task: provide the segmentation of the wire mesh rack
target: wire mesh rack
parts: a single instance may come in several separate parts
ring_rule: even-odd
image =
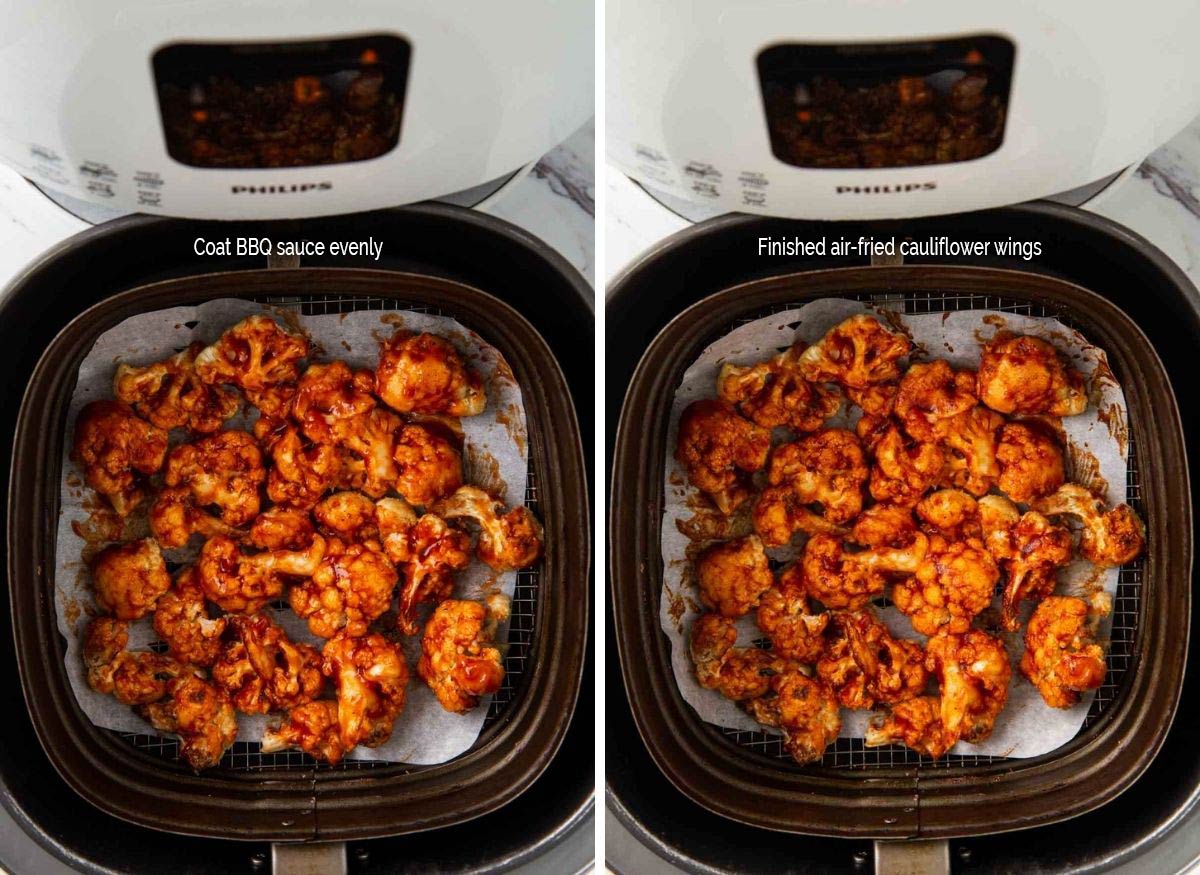
[[[493,724],[500,721],[511,703],[520,695],[521,681],[534,638],[541,570],[537,566],[517,572],[510,610],[508,634],[504,655],[505,675],[500,689],[489,698],[481,738]],[[238,740],[223,756],[218,769],[245,772],[296,770],[340,771],[363,770],[397,765],[387,761],[348,757],[335,766],[320,762],[297,749],[263,754],[260,742]],[[441,316],[449,315],[437,308],[385,298],[334,294],[311,294],[300,296],[255,298],[256,302],[278,309],[291,310],[303,316],[334,315],[362,311],[409,311]],[[142,753],[169,760],[178,759],[179,741],[153,733],[113,732]],[[536,474],[531,461],[527,469],[525,504],[535,515],[539,512]],[[166,648],[160,641],[150,647],[163,653]],[[275,607],[286,608],[286,602],[278,602]],[[429,766],[409,766],[412,771]]]
[[[1112,622],[1104,683],[1095,692],[1080,731],[1092,725],[1118,697],[1124,676],[1132,665],[1138,628],[1145,561],[1143,557],[1120,568],[1111,617]],[[974,310],[991,310],[1035,317],[1052,317],[1072,328],[1078,328],[1069,312],[1037,303],[999,296],[941,290],[929,290],[921,292],[852,294],[844,297],[907,315],[933,314]],[[854,769],[919,766],[926,768],[945,768],[985,765],[1010,759],[1003,756],[951,754],[935,760],[897,744],[868,748],[862,738],[840,738],[825,751],[821,765],[829,768]],[[722,727],[719,731],[734,743],[772,759],[791,760],[779,735],[762,731],[751,731]],[[1126,478],[1126,500],[1143,518],[1135,424],[1131,423]],[[737,327],[773,314],[799,308],[808,302],[781,304],[746,315],[726,327],[722,335]]]

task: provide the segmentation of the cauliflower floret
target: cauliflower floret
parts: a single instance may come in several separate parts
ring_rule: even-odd
[[[731,621],[716,614],[708,613],[700,616],[693,625],[690,641],[690,653],[699,684],[706,689],[711,689],[736,702],[764,695],[769,689],[770,677],[781,662],[772,652],[752,647],[735,647],[737,633]]]
[[[820,384],[808,382],[801,373],[799,363],[806,344],[798,341],[792,347],[766,361],[747,367],[727,363],[722,366],[717,382],[718,396],[735,405],[740,413],[758,425],[766,428],[787,427],[799,432],[815,431],[841,407],[838,397]]]
[[[376,375],[376,393],[387,404],[400,413],[443,414],[457,417],[476,416],[484,411],[487,400],[479,373],[466,366],[455,347],[445,338],[426,333],[418,334],[399,332],[382,345]]]
[[[158,600],[172,585],[159,544],[151,537],[130,543],[110,545],[97,555],[92,564],[93,587],[97,604],[104,611],[122,620],[135,620],[152,613]]]
[[[433,428],[417,424],[406,424],[397,433],[393,458],[398,469],[394,488],[411,504],[424,507],[455,492],[463,483],[461,454],[453,442],[444,434]]]
[[[501,572],[525,568],[536,562],[541,553],[543,534],[541,524],[527,507],[519,506],[505,512],[503,504],[476,486],[462,486],[448,498],[435,505],[435,511],[444,519],[471,518],[480,526],[480,532],[476,551],[480,560],[496,571]]]
[[[158,730],[176,734],[180,740],[180,756],[197,772],[217,765],[224,753],[235,741],[237,733],[236,712],[224,693],[197,675],[186,673],[170,683],[167,700],[138,706],[137,712]]]
[[[1088,403],[1081,374],[1065,364],[1057,350],[1045,341],[1034,337],[1000,332],[984,346],[977,378],[978,395],[983,404],[1003,414],[1071,416],[1084,413]]]
[[[338,702],[331,700],[319,700],[305,703],[289,711],[284,718],[264,731],[261,744],[263,753],[272,753],[291,748],[298,748],[319,760],[335,766],[344,757],[345,749],[342,744],[338,716]]]
[[[114,401],[97,401],[87,404],[80,412],[76,421],[71,459],[83,470],[86,483],[107,499],[122,518],[131,513],[146,496],[137,475],[152,475],[162,467],[168,444],[168,432],[138,418],[128,405]]]
[[[250,316],[224,332],[217,342],[201,351],[195,359],[195,370],[201,380],[209,385],[230,384],[238,386],[249,401],[266,416],[280,418],[286,415],[296,388],[300,361],[308,355],[309,345],[306,339],[287,333],[266,316]]]
[[[423,603],[435,604],[449,597],[453,590],[455,574],[470,565],[470,538],[465,532],[451,527],[439,516],[426,513],[405,530],[405,535],[391,528],[397,517],[386,511],[379,519],[386,550],[393,561],[400,561],[404,576],[398,602],[398,628],[405,634],[414,635],[419,632],[417,609]],[[408,559],[396,560],[396,555],[405,555]]]
[[[288,600],[296,615],[307,620],[310,632],[324,638],[331,638],[340,633],[347,637],[356,637],[366,634],[369,625],[389,608],[393,592],[399,577],[398,572],[376,543],[353,543],[348,545],[335,538],[329,541],[324,556],[312,576],[291,587]]]
[[[210,618],[204,594],[195,566],[187,566],[176,575],[173,587],[158,600],[153,622],[155,632],[168,647],[171,656],[183,663],[209,668],[216,660],[221,650],[221,640],[228,622],[227,618]]]
[[[916,505],[915,511],[924,523],[927,533],[936,534],[950,541],[972,538],[981,539],[982,535],[979,506],[974,496],[957,489],[942,489],[929,494]]]
[[[223,536],[211,537],[203,547],[197,564],[201,585],[208,599],[229,613],[255,613],[283,593],[284,577],[307,577],[315,572],[324,554],[327,541],[319,535],[315,535],[304,549],[286,550],[268,550],[253,554],[243,553],[234,541]]]
[[[756,607],[762,594],[775,583],[761,539],[754,535],[741,538],[716,544],[701,552],[696,563],[696,575],[702,603],[708,608],[727,618],[740,617]]]
[[[921,695],[929,677],[924,664],[925,655],[921,645],[914,641],[893,638],[887,628],[870,609],[852,612],[840,612],[833,615],[833,634],[816,667],[817,674],[835,693],[841,705],[853,709],[871,709],[876,703],[893,704]]]
[[[230,526],[238,526],[249,522],[258,514],[261,501],[259,491],[266,478],[261,452],[254,438],[245,431],[230,430],[198,438],[194,442],[177,446],[168,456],[164,480],[168,487],[182,487],[190,489],[199,506],[215,505],[220,508],[222,522]]]
[[[146,651],[127,652],[128,634],[126,622],[108,617],[98,617],[90,623],[83,640],[83,656],[87,680],[91,688],[102,694],[110,694],[123,704],[134,705],[157,701],[167,695],[169,682],[183,671],[183,667],[171,657]]]
[[[984,495],[995,485],[1000,474],[1000,468],[997,460],[998,432],[1004,424],[1004,417],[978,404],[969,410],[937,423],[937,433],[948,453],[945,476],[950,484],[963,489],[977,496]]]
[[[334,361],[327,364],[311,364],[300,378],[291,408],[291,414],[309,440],[320,443],[332,443],[335,427],[341,421],[372,411],[376,403],[371,393],[374,387],[374,374],[368,370],[352,371],[344,361]]]
[[[1065,483],[1065,474],[1063,454],[1058,441],[1045,429],[1032,422],[1010,422],[1001,427],[996,454],[999,469],[998,488],[1015,502],[1026,504],[1051,494]]]
[[[270,441],[270,451],[273,463],[267,482],[267,494],[274,503],[305,509],[310,508],[319,501],[322,495],[334,486],[342,473],[344,460],[339,450],[332,445],[305,443],[295,427],[288,425],[280,428],[279,434]]]
[[[267,616],[261,613],[250,616],[235,616],[228,618],[233,635],[226,643],[212,669],[212,681],[228,695],[236,708],[244,713],[255,714],[295,708],[316,698],[320,693],[324,683],[321,654],[311,645],[289,640],[284,631]]]
[[[1065,515],[1077,517],[1083,525],[1080,547],[1082,555],[1094,564],[1104,567],[1118,567],[1132,561],[1140,555],[1145,545],[1145,526],[1134,510],[1126,503],[1107,510],[1103,502],[1083,487],[1076,484],[1066,484],[1051,495],[1035,503],[1036,510],[1048,515]]]
[[[1016,631],[1020,626],[1019,611],[1022,600],[1038,601],[1052,593],[1056,583],[1055,570],[1071,561],[1073,549],[1070,533],[1066,528],[1052,524],[1040,513],[1032,510],[1022,514],[1012,502],[1000,495],[986,495],[978,503],[984,539],[987,548],[1007,572],[1008,579],[1004,587],[1001,612],[1001,627],[1008,631]]]
[[[814,382],[836,382],[848,388],[862,389],[872,385],[894,381],[900,374],[899,360],[910,352],[911,344],[907,337],[888,330],[874,317],[860,313],[847,319],[828,331],[820,341],[804,351],[800,358],[801,371],[806,378]]]
[[[194,370],[194,361],[204,344],[194,342],[188,348],[165,360],[143,367],[120,364],[115,373],[113,391],[117,399],[133,406],[139,415],[161,429],[185,428],[198,433],[207,433],[219,430],[224,422],[237,412],[240,402],[235,392],[201,382]]]
[[[798,531],[810,534],[824,533],[838,535],[845,534],[845,528],[828,520],[802,502],[790,484],[776,486],[768,486],[759,494],[752,511],[752,522],[756,533],[767,547],[786,546]]]
[[[762,593],[756,615],[757,625],[771,640],[771,652],[783,658],[807,664],[814,664],[824,650],[824,634],[830,618],[830,613],[813,613],[802,585],[793,575],[780,580],[778,584],[769,588]]]
[[[1090,628],[1088,605],[1078,598],[1049,596],[1038,605],[1029,622],[1025,637],[1025,649],[1020,662],[1020,670],[1037,688],[1047,704],[1056,708],[1068,708],[1079,702],[1081,692],[1098,688],[1103,684],[1106,672],[1104,649],[1094,640],[1094,630]]]
[[[375,540],[379,537],[375,502],[363,494],[350,491],[343,491],[329,495],[314,507],[313,514],[324,531],[328,534],[352,542]]]
[[[496,625],[488,620],[486,608],[477,602],[450,599],[439,604],[426,624],[422,639],[422,651],[417,670],[447,711],[464,713],[476,707],[481,697],[493,693],[500,688],[504,675],[500,651],[492,643]]]
[[[862,507],[862,486],[869,474],[861,443],[853,433],[842,429],[825,429],[794,442],[779,445],[771,455],[767,479],[771,486],[790,485],[800,503],[820,505],[824,520],[835,525],[848,522],[858,514]]]
[[[979,743],[990,735],[997,717],[1006,704],[1011,676],[1011,667],[1003,642],[997,637],[975,628],[961,634],[941,633],[931,638],[926,645],[927,667],[938,679],[941,687],[941,721],[948,732],[957,734],[968,743]]]
[[[936,439],[938,423],[964,413],[976,405],[974,373],[967,371],[956,371],[944,360],[935,360],[928,363],[916,363],[911,366],[900,381],[895,404],[895,413],[909,435],[920,441],[930,441]]]
[[[875,460],[870,473],[869,492],[878,501],[908,506],[914,506],[941,475],[945,462],[944,455],[937,443],[907,440],[896,425],[889,423],[873,446]]]
[[[872,718],[865,735],[865,746],[872,747],[900,743],[919,753],[939,760],[959,739],[958,734],[947,730],[941,720],[941,700],[935,696],[922,696],[899,703],[886,712],[881,712]]]
[[[235,527],[228,525],[199,507],[192,490],[186,487],[170,487],[160,491],[151,507],[148,520],[151,533],[162,546],[169,549],[186,547],[193,535],[200,535],[206,538],[216,535],[224,535],[235,539],[241,536],[241,532]]]
[[[751,496],[750,475],[764,467],[770,447],[770,431],[739,416],[729,403],[716,400],[702,400],[690,404],[681,415],[678,432],[675,456],[693,486],[707,494],[722,513],[731,514]]]
[[[332,428],[338,445],[347,452],[340,479],[340,484],[363,492],[375,498],[381,497],[396,486],[399,471],[394,460],[397,434],[404,424],[398,417],[381,408],[340,421]]]
[[[337,686],[338,718],[342,746],[347,752],[360,743],[370,747],[380,746],[390,738],[394,724],[404,707],[409,671],[400,648],[380,635],[372,634],[364,637],[354,638],[341,635],[329,641],[323,651],[323,673]]]
[[[916,631],[926,635],[934,635],[943,630],[956,633],[965,632],[970,626],[972,619],[990,605],[999,575],[999,570],[994,560],[979,540],[973,538],[948,542],[939,535],[929,538],[928,552],[913,576],[899,581],[892,590],[892,599],[897,609],[909,616]]]
[[[779,728],[783,733],[784,747],[797,763],[806,764],[820,760],[826,748],[837,739],[841,727],[840,712],[834,695],[823,682],[807,677],[794,667],[771,677],[769,695],[749,700],[745,706],[750,715],[763,724]]]

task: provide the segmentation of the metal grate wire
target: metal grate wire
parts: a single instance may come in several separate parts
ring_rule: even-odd
[[[1104,684],[1096,691],[1080,732],[1094,724],[1119,695],[1125,674],[1132,667],[1139,621],[1145,558],[1140,557],[1119,570],[1117,591],[1113,600],[1111,639],[1106,658],[1107,668]],[[1069,312],[1041,304],[1002,296],[950,291],[931,290],[909,293],[855,293],[843,297],[910,315],[977,310],[993,310],[1035,317],[1052,317],[1072,328],[1079,328]],[[924,768],[945,768],[984,765],[1007,761],[1008,757],[980,755],[948,755],[936,761],[898,744],[867,749],[862,738],[839,738],[824,754],[822,765],[829,768],[866,770],[875,768],[920,766]],[[767,732],[720,728],[720,732],[736,744],[772,759],[790,761],[790,755],[784,750],[781,737]],[[1135,424],[1131,423],[1128,445],[1128,464],[1126,476],[1126,501],[1144,518],[1139,472],[1139,458],[1135,435]],[[776,305],[739,318],[710,340],[714,340],[740,326],[773,314],[801,307],[806,301]]]
[[[500,689],[491,696],[480,737],[502,719],[510,704],[519,697],[522,687],[521,682],[533,643],[541,572],[539,567],[517,571],[514,593],[511,600],[508,638],[504,658],[505,675]],[[348,771],[369,769],[397,765],[388,761],[347,758],[335,766],[319,762],[301,751],[291,750],[274,753],[262,753],[260,742],[239,740],[226,752],[216,772],[223,770],[246,772],[297,770]],[[376,297],[330,294],[255,297],[256,302],[276,308],[293,310],[303,316],[332,315],[361,311],[411,311],[441,316],[450,315],[435,307]],[[177,739],[146,733],[113,732],[138,750],[155,757],[171,760],[178,759],[179,745]],[[525,489],[525,505],[540,517],[537,479],[531,460],[528,468]],[[430,767],[410,766],[412,770]]]

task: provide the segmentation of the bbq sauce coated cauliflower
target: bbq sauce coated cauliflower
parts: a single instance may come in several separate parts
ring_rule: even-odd
[[[147,651],[128,652],[128,628],[126,622],[109,617],[97,617],[90,623],[85,633],[82,650],[87,682],[95,692],[113,695],[119,702],[129,705],[143,704],[161,700],[167,693],[169,683],[186,669],[172,657]]]
[[[541,554],[543,531],[540,523],[528,508],[519,506],[505,512],[503,504],[480,488],[472,486],[461,486],[449,497],[435,505],[434,510],[444,519],[470,518],[479,526],[480,530],[476,551],[477,557],[495,571],[502,572],[525,568],[535,563]]]
[[[1103,684],[1106,672],[1105,652],[1095,641],[1093,632],[1089,627],[1088,606],[1076,597],[1048,596],[1039,604],[1029,622],[1025,636],[1025,648],[1020,663],[1020,672],[1036,686],[1045,702],[1053,708],[1069,708],[1079,701],[1081,692],[1098,688]]]
[[[410,504],[425,507],[452,494],[463,485],[462,460],[458,447],[443,431],[424,425],[411,423],[403,426],[396,435],[393,456],[397,471],[395,488]]]
[[[931,441],[937,439],[939,424],[971,409],[976,403],[974,373],[967,371],[956,371],[943,359],[930,362],[912,364],[900,380],[894,406],[895,415],[910,436],[919,441]]]
[[[275,433],[266,441],[273,464],[267,476],[267,495],[274,503],[304,509],[312,508],[326,492],[334,486],[343,473],[344,461],[341,451],[333,445],[306,442],[297,428],[288,423],[275,427]],[[256,422],[256,433],[260,426],[266,428],[269,421],[264,418]]]
[[[899,360],[908,354],[912,346],[907,337],[888,330],[875,317],[861,314],[846,319],[826,333],[822,339],[801,354],[800,367],[804,376],[814,382],[836,382],[847,388],[860,389],[895,380],[900,374]]]
[[[234,616],[229,619],[232,636],[226,641],[218,659],[212,667],[212,681],[227,694],[237,709],[249,715],[295,708],[316,698],[320,693],[324,683],[321,654],[316,648],[306,644],[289,640],[283,630],[263,613],[250,616]]]
[[[715,544],[702,551],[696,562],[696,575],[702,603],[708,608],[727,618],[737,618],[754,609],[758,604],[761,595],[775,583],[761,540],[755,534],[742,538]]]
[[[1035,422],[1009,422],[1001,428],[995,456],[1000,468],[997,487],[1014,502],[1025,504],[1050,495],[1065,483],[1065,468],[1062,449],[1058,441],[1046,428]]]
[[[122,364],[117,367],[113,384],[113,394],[119,400],[131,405],[138,414],[157,427],[166,430],[184,428],[197,433],[208,433],[216,431],[237,412],[240,402],[237,394],[221,386],[210,385],[201,381],[195,371],[194,362],[204,345],[197,342],[168,359],[143,367]]]
[[[201,667],[210,667],[221,653],[222,639],[229,621],[226,617],[213,618],[209,616],[205,595],[195,566],[187,566],[177,574],[172,588],[158,599],[153,621],[155,632],[167,646],[171,656],[181,662]]]
[[[376,405],[372,392],[374,385],[374,374],[368,370],[352,371],[344,361],[335,361],[325,364],[311,364],[299,379],[291,408],[291,416],[309,440],[321,443],[333,443],[338,426],[345,420],[370,412]]]
[[[308,702],[291,709],[283,718],[265,730],[261,741],[263,753],[272,753],[291,748],[298,748],[318,760],[334,765],[340,762],[347,751],[342,743],[340,727],[338,720],[339,706],[336,701],[327,699]]]
[[[356,637],[366,634],[369,624],[389,609],[399,573],[377,543],[346,543],[336,538],[330,538],[323,557],[311,576],[293,585],[289,591],[289,604],[296,615],[307,620],[310,632],[320,637],[331,638],[340,633],[348,637]]]
[[[745,708],[752,717],[762,724],[780,729],[783,733],[784,747],[797,763],[804,764],[819,761],[827,747],[836,740],[841,728],[840,713],[837,702],[829,688],[821,681],[807,676],[794,667],[789,667],[770,678],[768,694],[746,701]]]
[[[450,599],[439,604],[426,624],[421,643],[421,654],[416,671],[435,694],[444,709],[451,712],[464,713],[476,707],[481,697],[496,692],[502,684],[504,673],[500,651],[492,643],[495,627],[483,605],[478,602]]]
[[[180,755],[196,772],[215,766],[237,737],[237,722],[234,707],[224,693],[195,674],[187,673],[170,682],[165,700],[138,706],[135,711],[158,730],[175,734],[180,738]]]
[[[825,643],[824,635],[830,619],[830,613],[816,613],[808,601],[802,585],[794,575],[784,575],[776,585],[770,587],[761,594],[756,616],[757,625],[771,641],[771,652],[783,658],[807,664],[814,664],[824,651]]]
[[[928,675],[925,665],[925,654],[919,642],[894,638],[881,620],[869,609],[852,612],[840,612],[833,615],[832,634],[816,667],[817,676],[833,690],[841,706],[853,709],[872,709],[876,703],[895,704],[922,695],[927,684]]]
[[[793,442],[780,445],[771,453],[767,479],[771,486],[790,486],[800,504],[820,506],[820,517],[831,524],[844,524],[853,519],[862,509],[862,487],[868,476],[867,464],[861,443],[854,433],[841,429],[825,429]]]
[[[335,685],[337,691],[339,732],[342,747],[348,751],[358,744],[374,747],[384,743],[390,738],[395,721],[404,709],[409,672],[400,648],[377,633],[358,638],[340,635],[327,643],[323,650],[323,672]]]
[[[798,432],[815,431],[840,408],[840,401],[837,395],[818,383],[809,382],[803,375],[800,365],[800,357],[806,346],[798,342],[787,350],[766,361],[750,366],[739,366],[727,363],[722,366],[717,382],[717,391],[720,398],[734,405],[743,416],[764,428],[787,427]]]
[[[315,572],[325,552],[326,540],[315,534],[308,545],[301,549],[265,550],[254,554],[243,552],[236,542],[224,536],[211,537],[203,546],[197,565],[201,585],[207,598],[229,613],[255,613],[282,594],[286,577],[309,577]]]
[[[144,499],[145,492],[138,475],[153,475],[162,467],[168,447],[168,431],[140,419],[128,405],[117,401],[93,401],[80,411],[76,421],[71,459],[83,469],[86,483],[107,499],[121,517],[129,515]]]
[[[167,459],[164,481],[168,487],[182,487],[190,490],[198,506],[215,506],[220,509],[220,520],[231,527],[249,523],[258,513],[261,505],[260,488],[266,478],[261,451],[253,436],[243,431],[229,430],[200,438],[190,443],[182,444],[172,450]]]
[[[1101,567],[1119,567],[1138,557],[1145,547],[1145,525],[1134,510],[1126,503],[1106,510],[1105,503],[1079,484],[1066,484],[1049,496],[1034,503],[1039,512],[1052,516],[1074,516],[1083,524],[1080,546],[1081,553],[1088,560]]]
[[[266,416],[280,418],[286,415],[296,390],[300,362],[308,355],[309,345],[306,339],[287,333],[273,320],[265,316],[249,316],[223,333],[216,343],[200,351],[194,362],[195,371],[200,380],[209,385],[232,384],[241,389],[246,398]]]
[[[171,588],[171,580],[158,544],[152,537],[138,541],[108,546],[97,555],[92,564],[92,579],[97,605],[104,611],[121,620],[135,620],[150,614],[161,596]]]
[[[465,365],[455,347],[445,338],[426,333],[417,334],[399,332],[382,345],[376,375],[376,394],[389,406],[400,413],[443,414],[455,417],[465,417],[479,415],[486,408],[487,397],[479,374]]]
[[[1003,591],[1000,626],[1007,631],[1015,631],[1020,627],[1019,611],[1022,600],[1040,601],[1052,593],[1057,583],[1055,571],[1072,559],[1073,547],[1070,533],[1065,527],[1054,525],[1037,511],[1020,512],[1016,505],[1001,495],[986,495],[979,502],[980,518],[986,547],[1008,573]]]
[[[1068,416],[1080,414],[1086,410],[1088,402],[1081,374],[1066,364],[1057,350],[1044,340],[1030,336],[999,332],[984,348],[977,377],[977,391],[981,402],[996,411],[1007,414]]]
[[[731,620],[714,613],[707,613],[700,616],[693,625],[689,648],[697,680],[702,687],[718,691],[722,695],[734,701],[756,698],[766,694],[770,686],[770,678],[781,665],[781,659],[771,652],[754,647],[735,647],[737,632]]]
[[[750,475],[765,466],[770,446],[770,431],[739,416],[729,403],[716,400],[702,400],[690,404],[684,411],[680,419],[675,457],[686,473],[690,483],[708,496],[722,513],[732,513],[751,496]]]
[[[977,538],[949,541],[939,536],[929,538],[929,550],[913,576],[899,581],[892,590],[892,599],[897,609],[909,617],[915,630],[926,635],[934,635],[942,631],[961,633],[968,631],[973,619],[990,605],[1000,573],[995,561]]]

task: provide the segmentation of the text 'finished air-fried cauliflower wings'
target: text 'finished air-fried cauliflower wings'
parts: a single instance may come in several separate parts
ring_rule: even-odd
[[[1105,653],[1095,641],[1094,622],[1100,615],[1089,616],[1088,606],[1083,600],[1073,597],[1049,596],[1038,605],[1029,622],[1025,636],[1025,649],[1020,662],[1020,672],[1036,686],[1045,702],[1053,708],[1068,708],[1079,702],[1081,692],[1099,688],[1103,683],[1106,672]]]
[[[837,739],[841,727],[840,712],[834,695],[822,681],[808,677],[793,665],[770,678],[768,694],[747,701],[744,706],[748,713],[762,724],[780,729],[783,733],[784,747],[797,763],[804,764],[820,760],[826,748]]]
[[[309,644],[290,641],[284,631],[264,613],[250,616],[238,615],[229,619],[232,634],[225,643],[219,658],[212,668],[212,681],[228,695],[237,710],[247,714],[261,714],[294,708],[312,700],[320,694],[324,682],[321,653]]]
[[[1086,410],[1088,402],[1081,374],[1066,364],[1060,354],[1050,343],[1035,337],[1000,332],[984,346],[977,378],[977,390],[981,402],[994,410],[1007,414],[1068,416],[1080,414]]]
[[[702,603],[708,608],[727,618],[739,617],[754,609],[758,605],[760,597],[775,581],[761,540],[755,534],[741,538],[715,544],[707,548],[698,556],[696,564],[696,577]]]
[[[1035,502],[1035,507],[1044,514],[1055,516],[1071,516],[1077,518],[1083,526],[1080,542],[1080,551],[1085,559],[1101,567],[1119,567],[1138,557],[1145,547],[1145,525],[1129,504],[1122,504],[1106,510],[1104,502],[1080,485],[1067,483],[1050,496]]]
[[[861,389],[895,380],[900,374],[899,360],[908,354],[912,343],[904,335],[888,330],[873,316],[859,314],[846,319],[826,333],[822,339],[801,354],[800,367],[805,377],[814,382],[833,382],[852,389]]]
[[[978,502],[985,545],[1008,574],[1004,585],[1001,612],[1001,627],[1007,631],[1016,631],[1020,625],[1019,611],[1022,600],[1039,601],[1052,593],[1057,583],[1056,570],[1071,561],[1073,548],[1070,532],[1064,527],[1055,525],[1037,511],[1020,512],[1016,505],[1003,496],[994,494],[982,497]]]
[[[307,340],[284,331],[276,322],[265,316],[249,316],[223,333],[216,343],[202,350],[195,359],[195,370],[201,381],[211,385],[232,384],[241,389],[246,399],[268,417],[283,418],[291,405],[299,375],[299,364],[309,353],[309,344]]]
[[[341,635],[329,641],[323,649],[323,674],[333,682],[337,690],[339,731],[343,748],[348,751],[360,743],[370,747],[380,746],[390,738],[394,724],[404,707],[409,671],[400,648],[377,633],[357,638]]]
[[[542,526],[528,508],[521,505],[505,512],[503,503],[476,486],[461,486],[450,496],[434,506],[435,512],[444,519],[472,519],[479,527],[479,535],[475,554],[494,571],[501,572],[521,569],[532,565],[541,554],[543,535]]]
[[[476,707],[481,697],[495,692],[500,688],[504,675],[500,651],[492,644],[496,624],[483,604],[472,601],[449,599],[439,604],[426,624],[421,643],[421,654],[416,671],[435,694],[444,709],[456,713],[464,713]]]
[[[137,541],[107,546],[95,558],[91,566],[93,586],[97,605],[105,612],[121,620],[136,620],[151,613],[160,597],[171,588],[171,580],[158,543],[152,537]]]
[[[376,374],[376,394],[392,409],[405,414],[443,414],[454,417],[478,416],[486,407],[486,393],[479,374],[465,364],[455,347],[445,338],[426,333],[399,332],[382,344]]]
[[[140,419],[128,405],[117,401],[93,401],[80,411],[76,421],[71,459],[83,469],[86,483],[107,499],[115,511],[122,517],[129,515],[146,496],[139,475],[148,476],[158,472],[163,465],[168,446],[168,431]]]
[[[892,705],[922,695],[927,684],[928,673],[925,667],[925,654],[919,642],[895,638],[874,612],[868,608],[859,611],[834,613],[831,634],[826,648],[816,665],[817,676],[833,690],[840,704],[847,708],[869,710],[878,703]]]
[[[217,765],[225,752],[235,742],[238,727],[235,710],[227,696],[213,685],[195,674],[187,673],[171,681],[165,700],[137,706],[136,712],[158,730],[176,734],[180,740],[180,756],[197,772]]]
[[[771,440],[770,431],[743,418],[727,402],[709,399],[692,403],[682,413],[679,425],[675,457],[686,473],[690,483],[708,496],[722,513],[731,514],[751,496],[750,475],[766,466]]]
[[[198,433],[215,432],[238,411],[240,401],[237,394],[221,386],[210,385],[200,380],[194,369],[194,361],[204,345],[198,342],[162,361],[143,367],[122,364],[118,366],[114,377],[113,394],[119,400],[131,405],[138,414],[159,428],[167,430],[182,428]]]
[[[770,678],[783,662],[770,651],[752,647],[735,647],[737,632],[731,620],[714,613],[706,613],[697,618],[692,627],[689,648],[697,680],[702,687],[714,690],[736,702],[765,695],[769,688]]]
[[[741,414],[756,424],[765,428],[786,427],[800,433],[818,430],[840,408],[840,398],[824,386],[805,379],[800,366],[800,357],[806,345],[799,341],[788,349],[765,361],[749,366],[740,366],[729,363],[723,364],[717,380],[717,393],[720,398],[734,405]]]

